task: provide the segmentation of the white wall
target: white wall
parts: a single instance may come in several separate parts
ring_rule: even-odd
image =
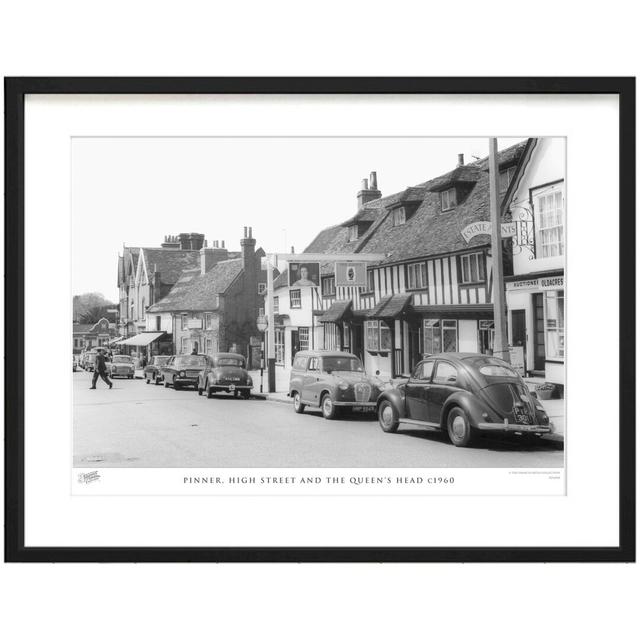
[[[462,319],[458,321],[458,348],[460,352],[478,352],[478,325],[477,320],[472,320]]]

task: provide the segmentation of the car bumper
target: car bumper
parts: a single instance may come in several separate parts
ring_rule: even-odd
[[[217,384],[210,384],[208,389],[217,390],[232,391],[239,390],[243,390],[252,389],[254,385],[247,385],[225,384],[221,384],[215,383]]]
[[[181,377],[178,376],[174,378],[174,384],[178,383],[181,384],[188,384],[190,385],[197,384],[198,380],[198,378]]]
[[[484,431],[505,432],[531,433],[536,434],[549,434],[554,432],[555,430],[553,423],[551,422],[547,425],[529,425],[509,423],[486,423],[478,423],[477,428]]]
[[[378,403],[374,402],[366,402],[344,401],[339,401],[337,400],[332,402],[336,406],[357,407],[370,408],[375,409]]]

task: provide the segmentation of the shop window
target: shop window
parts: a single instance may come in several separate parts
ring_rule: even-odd
[[[299,340],[300,350],[304,351],[309,349],[309,327],[299,327],[298,332],[298,336]]]
[[[285,337],[285,332],[284,328],[276,327],[274,332],[275,334],[275,339],[274,343],[275,347],[275,359],[277,364],[284,364],[285,349],[285,345],[284,341]]]
[[[480,320],[478,328],[478,349],[481,354],[493,355],[495,332],[495,326],[494,321],[486,320]]]
[[[302,308],[301,299],[301,289],[291,289],[290,292],[290,308]]]
[[[334,296],[336,293],[335,277],[328,277],[322,279],[322,296]]]
[[[365,348],[369,351],[391,351],[391,331],[384,321],[366,321],[366,341]]]
[[[536,255],[540,258],[545,258],[564,255],[564,202],[562,189],[557,187],[535,196],[536,210],[536,240],[537,244]]]
[[[485,278],[484,257],[482,253],[475,253],[461,256],[461,283],[470,283],[483,282]]]
[[[456,191],[455,187],[454,187],[441,192],[441,201],[442,211],[452,210],[457,204],[456,197]]]
[[[426,319],[423,322],[424,352],[426,355],[444,352],[457,352],[458,338],[457,320],[448,320]]]
[[[407,264],[407,289],[426,289],[427,287],[426,263],[420,261],[420,263]]]
[[[545,324],[546,332],[545,341],[547,358],[556,359],[564,359],[565,349],[564,345],[565,341],[564,310],[564,291],[549,291],[545,293]]]

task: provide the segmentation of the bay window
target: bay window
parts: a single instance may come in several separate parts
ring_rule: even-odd
[[[366,321],[365,326],[365,347],[367,351],[390,351],[392,345],[391,334],[391,330],[384,321],[372,320],[374,321]]]

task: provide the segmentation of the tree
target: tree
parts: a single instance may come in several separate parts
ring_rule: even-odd
[[[97,308],[105,310],[114,306],[114,303],[110,302],[102,293],[96,292],[91,292],[73,296],[73,320],[77,322],[89,323],[96,322],[105,315],[104,311],[96,320],[91,320],[97,312]]]

